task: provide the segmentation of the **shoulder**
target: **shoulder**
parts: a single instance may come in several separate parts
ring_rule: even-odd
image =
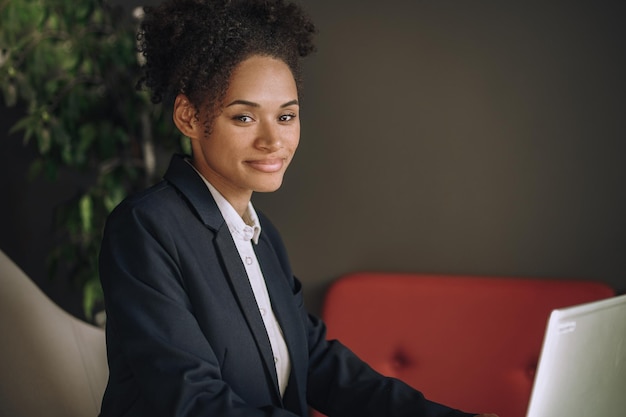
[[[167,181],[163,180],[158,183],[144,190],[129,196],[122,201],[111,213],[110,218],[124,217],[133,214],[156,215],[160,212],[169,210],[173,207],[180,204],[181,197],[175,188],[170,185]]]
[[[127,234],[131,230],[146,232],[153,235],[166,233],[174,235],[182,230],[188,230],[200,227],[204,229],[202,222],[193,207],[185,196],[167,180],[163,180],[158,183],[144,190],[129,196],[118,205],[108,217],[105,228],[109,230],[127,229]]]

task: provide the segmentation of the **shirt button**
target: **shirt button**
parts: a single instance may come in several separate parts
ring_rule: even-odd
[[[265,316],[266,312],[266,310],[264,308],[260,308],[260,312],[262,316]]]
[[[278,363],[279,359],[276,357],[274,357],[274,362],[275,364]]]
[[[254,234],[254,230],[253,228],[249,226],[245,226],[243,230],[245,240],[251,240]]]
[[[248,265],[252,265],[253,261],[251,257],[246,257],[245,259],[245,263]]]

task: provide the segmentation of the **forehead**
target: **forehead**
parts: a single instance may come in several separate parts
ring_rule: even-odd
[[[265,56],[253,56],[241,62],[234,68],[229,81],[229,86],[226,92],[225,101],[234,99],[251,100],[280,101],[281,103],[296,99],[298,94],[295,80],[292,72],[288,65],[282,60]]]

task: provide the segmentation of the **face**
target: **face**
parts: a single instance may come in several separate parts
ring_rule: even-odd
[[[276,191],[282,183],[283,176],[297,148],[300,134],[299,109],[296,83],[288,65],[281,60],[263,56],[253,56],[240,63],[234,70],[219,114],[213,120],[211,129],[205,129],[209,115],[201,110],[197,119],[189,119],[185,104],[186,99],[183,95],[177,98],[174,111],[174,118],[181,131],[191,138],[194,165],[203,175],[241,214],[247,205],[253,191],[262,192]],[[181,128],[177,117],[182,116],[189,123]]]

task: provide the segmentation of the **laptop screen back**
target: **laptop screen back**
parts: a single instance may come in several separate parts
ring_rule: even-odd
[[[620,417],[626,416],[626,295],[553,311],[550,317],[543,345],[528,412],[526,417],[553,417],[557,416],[580,417],[587,416]]]

